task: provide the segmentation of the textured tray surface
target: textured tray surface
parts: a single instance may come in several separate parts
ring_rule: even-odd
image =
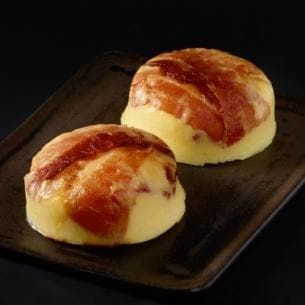
[[[46,262],[79,271],[88,272],[96,277],[113,278],[124,282],[169,290],[195,291],[208,288],[253,237],[288,200],[305,179],[305,143],[304,139],[305,119],[305,103],[291,99],[277,98],[277,112],[278,132],[273,144],[263,152],[247,160],[228,163],[216,166],[195,167],[179,164],[180,179],[187,193],[187,211],[183,221],[161,237],[143,244],[110,249],[78,247],[55,242],[44,238],[30,228],[25,219],[23,177],[30,167],[31,158],[43,144],[60,133],[87,125],[99,123],[119,123],[120,115],[126,104],[132,75],[144,60],[138,57],[117,53],[109,53],[83,68],[57,92],[17,130],[0,144],[0,247]]]

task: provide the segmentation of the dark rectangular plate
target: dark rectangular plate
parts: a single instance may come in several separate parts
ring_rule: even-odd
[[[83,68],[12,134],[0,144],[0,247],[32,257],[36,260],[86,273],[96,277],[116,279],[123,282],[168,290],[191,291],[198,291],[209,287],[271,218],[275,215],[302,183],[305,175],[305,143],[304,139],[305,119],[305,104],[291,99],[277,98],[277,115],[278,129],[276,137],[271,146],[261,153],[246,160],[211,166],[197,167],[179,164],[180,179],[187,193],[187,211],[182,221],[168,232],[156,239],[142,244],[109,249],[74,246],[56,242],[44,238],[29,227],[25,218],[25,202],[23,184],[23,176],[29,170],[31,158],[43,144],[60,133],[87,125],[99,123],[119,123],[120,114],[126,105],[131,77],[144,59],[120,53],[109,53]]]

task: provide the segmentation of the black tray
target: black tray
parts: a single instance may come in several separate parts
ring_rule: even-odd
[[[184,219],[171,230],[157,239],[138,245],[115,248],[93,248],[74,246],[55,242],[44,238],[29,227],[25,219],[23,177],[28,170],[32,156],[43,144],[58,134],[86,125],[98,123],[119,123],[120,114],[126,105],[131,78],[136,69],[145,59],[120,53],[109,53],[83,68],[12,134],[0,144],[0,248],[30,257],[35,260],[63,268],[77,271],[88,276],[115,279],[123,284],[127,283],[170,291],[198,291],[210,287],[219,276],[263,227],[291,197],[304,181],[305,171],[305,103],[286,98],[277,98],[277,113],[278,131],[273,144],[263,152],[245,161],[238,161],[215,166],[196,167],[179,164],[180,179],[187,193],[187,210]]]

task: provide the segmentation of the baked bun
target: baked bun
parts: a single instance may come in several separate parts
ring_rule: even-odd
[[[156,135],[165,141],[173,151],[178,162],[199,165],[206,163],[216,163],[247,158],[261,151],[271,143],[276,131],[276,127],[274,111],[274,95],[272,85],[264,73],[249,61],[218,50],[210,49],[196,48],[177,51],[161,54],[151,59],[139,68],[132,81],[128,104],[121,118],[121,123],[143,129]]]
[[[177,178],[175,157],[166,144],[154,136],[142,131],[117,125],[95,125],[78,129],[58,136],[43,147],[33,159],[30,171],[25,177],[26,205],[27,220],[32,227],[45,236],[57,240],[73,244],[90,245],[111,245],[139,243],[156,237],[165,232],[181,219],[185,210],[185,193]]]

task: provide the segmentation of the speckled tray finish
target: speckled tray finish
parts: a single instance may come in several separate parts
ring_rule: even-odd
[[[132,75],[145,59],[121,53],[108,53],[80,70],[72,79],[68,81],[40,108],[13,133],[0,144],[0,247],[17,255],[60,269],[77,271],[75,274],[104,279],[112,279],[123,285],[131,284],[137,287],[161,289],[168,291],[199,291],[209,287],[263,227],[287,202],[304,181],[305,171],[305,102],[284,98],[277,98],[277,113],[278,131],[273,144],[263,152],[249,159],[213,166],[196,167],[179,164],[180,179],[187,193],[187,211],[182,221],[167,233],[156,239],[142,244],[115,248],[90,248],[63,244],[44,238],[30,228],[25,219],[25,202],[23,186],[23,176],[29,169],[31,158],[42,145],[58,134],[83,126],[98,123],[119,123],[120,115],[126,104]]]

